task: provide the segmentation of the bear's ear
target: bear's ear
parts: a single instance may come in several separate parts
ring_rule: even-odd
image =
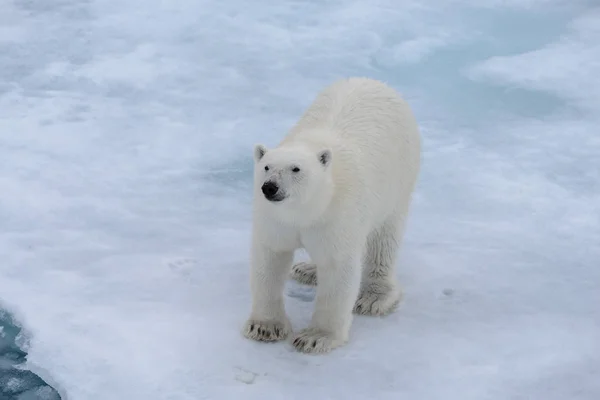
[[[266,153],[268,149],[263,145],[261,144],[256,144],[254,147],[254,159],[256,163],[260,161]]]
[[[320,163],[325,167],[329,166],[330,163],[332,159],[332,153],[330,149],[325,149],[323,150],[322,150],[317,153],[317,157]]]

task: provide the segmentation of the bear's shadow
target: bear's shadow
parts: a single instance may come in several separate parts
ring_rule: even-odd
[[[301,285],[292,281],[287,283],[286,295],[292,298],[297,299],[303,302],[311,302],[315,299],[316,292],[315,288],[310,286]]]

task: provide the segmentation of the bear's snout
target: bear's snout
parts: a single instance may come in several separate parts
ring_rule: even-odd
[[[279,186],[274,182],[272,181],[268,181],[263,184],[261,189],[266,199],[272,201],[278,201],[280,200],[279,196],[277,196],[279,190]]]

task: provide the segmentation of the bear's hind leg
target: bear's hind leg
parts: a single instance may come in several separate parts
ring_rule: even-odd
[[[314,286],[317,285],[317,268],[316,264],[309,262],[300,262],[293,266],[290,274],[291,278],[302,284]]]
[[[393,311],[401,300],[402,294],[395,277],[395,265],[399,246],[402,234],[399,230],[400,221],[393,216],[385,222],[382,226],[372,232],[368,237],[363,269],[363,275],[360,292],[354,307],[355,314],[383,316]]]

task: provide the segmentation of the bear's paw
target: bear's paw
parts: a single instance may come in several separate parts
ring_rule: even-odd
[[[317,268],[316,264],[312,263],[301,262],[296,264],[292,267],[291,274],[291,278],[302,284],[314,286],[317,285]]]
[[[291,331],[290,325],[288,321],[262,321],[251,319],[246,322],[243,331],[243,333],[246,338],[264,342],[272,342],[285,340]]]
[[[394,311],[401,300],[402,294],[394,283],[374,281],[363,285],[353,310],[355,314],[363,315],[384,316]]]
[[[293,347],[299,352],[312,354],[327,353],[335,348],[344,344],[344,341],[338,339],[332,334],[317,328],[308,328],[299,332],[293,337],[292,342]]]

